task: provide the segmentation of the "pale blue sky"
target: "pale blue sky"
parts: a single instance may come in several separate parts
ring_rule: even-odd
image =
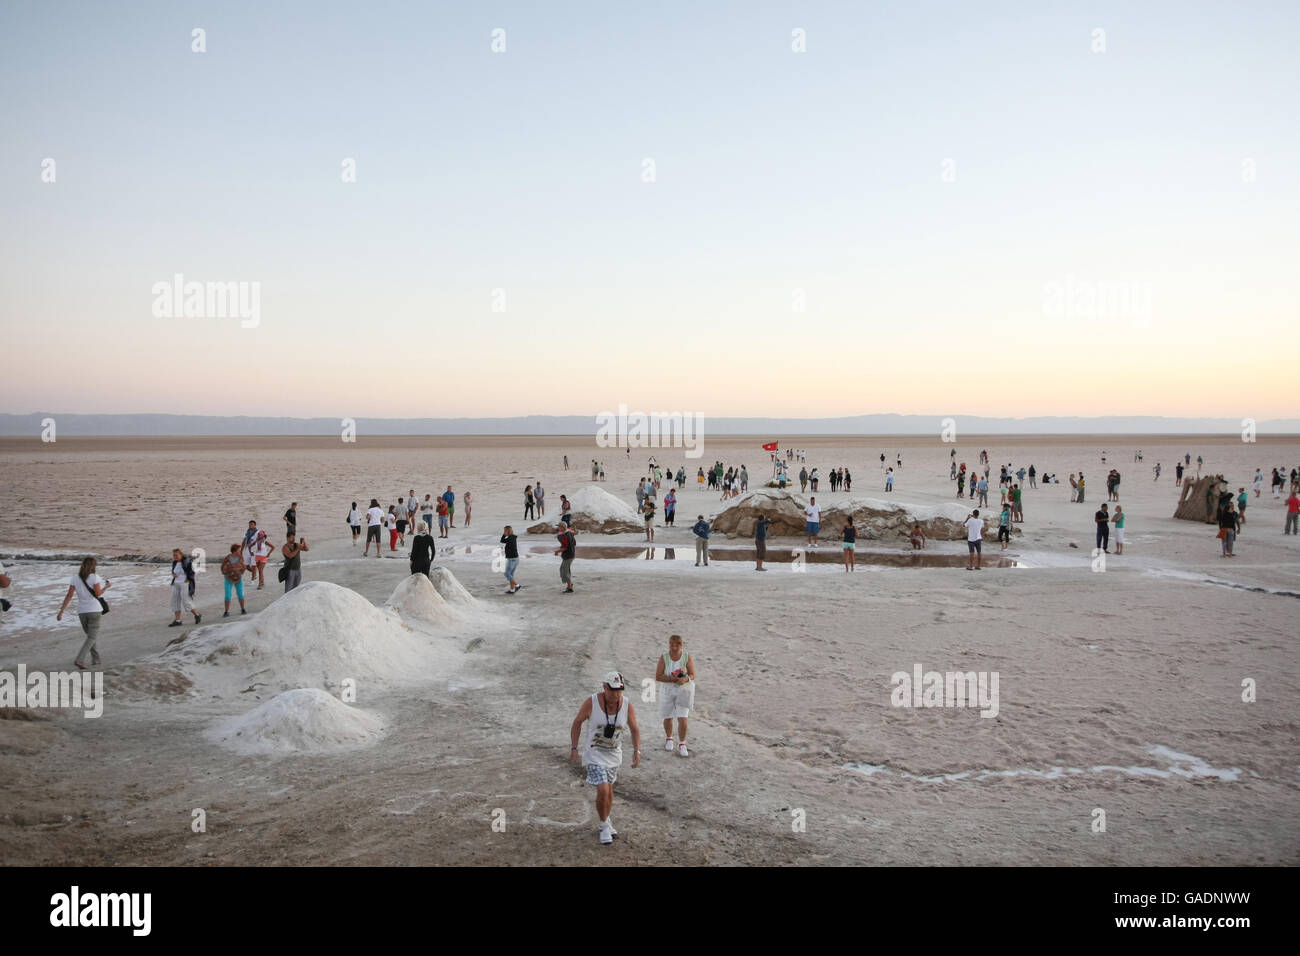
[[[962,411],[987,414],[1221,414],[1225,388],[1257,419],[1294,413],[1300,198],[1300,3],[1117,3],[471,3],[5,3],[0,9],[0,331],[19,354],[0,383],[3,410],[379,415],[566,414],[679,399],[682,409],[717,415]],[[188,279],[261,282],[261,321],[153,318],[151,286],[179,271]],[[1045,316],[1043,288],[1067,277],[1150,288],[1149,319]],[[972,364],[1010,377],[982,383],[968,376]],[[207,53],[191,53],[191,28],[206,29]],[[357,183],[339,181],[344,157],[357,159]],[[494,27],[506,29],[507,53],[490,52]],[[44,157],[56,159],[57,183],[40,182]],[[807,53],[791,52],[793,28],[807,30]],[[506,289],[506,313],[491,312],[491,289]],[[656,161],[657,182],[640,181],[645,157]],[[792,290],[805,291],[807,312],[791,313]],[[1096,27],[1105,29],[1106,53],[1089,50]],[[416,343],[387,360],[378,344]],[[956,182],[941,180],[943,160],[955,161]],[[1257,180],[1243,182],[1244,159],[1256,162]],[[1236,345],[1230,369],[1216,337]]]

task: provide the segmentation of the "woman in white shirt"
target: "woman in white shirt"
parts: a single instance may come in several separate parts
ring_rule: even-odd
[[[98,576],[96,572],[97,564],[95,557],[87,557],[82,562],[78,573],[70,580],[68,589],[56,619],[61,621],[64,613],[74,596],[78,599],[77,613],[86,638],[75,660],[78,669],[85,669],[84,659],[88,652],[91,656],[91,666],[101,665],[101,658],[95,646],[103,610],[99,597],[112,585],[109,581]]]

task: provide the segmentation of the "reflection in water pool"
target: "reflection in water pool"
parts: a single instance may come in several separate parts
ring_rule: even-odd
[[[905,552],[857,550],[855,564],[902,568],[965,568],[967,563],[966,553],[939,553],[928,551]],[[579,560],[617,559],[687,561],[693,563],[695,559],[694,548],[618,546],[589,546],[578,549]],[[769,548],[765,560],[771,564],[792,563],[799,559],[806,563],[843,564],[843,553],[839,548],[829,547],[823,549]],[[753,548],[710,548],[709,555],[711,561],[755,562]],[[1025,564],[1008,555],[994,554],[983,556],[982,566],[986,568],[1023,568]],[[555,549],[544,546],[535,546],[529,550],[535,554],[550,554]]]

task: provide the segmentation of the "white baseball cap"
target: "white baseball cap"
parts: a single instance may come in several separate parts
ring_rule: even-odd
[[[611,689],[617,689],[622,690],[625,686],[623,679],[620,673],[616,671],[611,671],[606,674],[603,679],[603,684],[607,686]]]

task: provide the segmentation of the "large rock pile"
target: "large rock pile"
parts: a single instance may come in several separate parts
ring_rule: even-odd
[[[839,540],[845,520],[851,515],[861,540],[906,540],[914,523],[919,522],[927,538],[942,540],[964,540],[966,536],[964,522],[971,509],[962,504],[918,505],[899,504],[863,497],[852,497],[822,508],[819,539]],[[758,489],[732,500],[712,521],[713,532],[733,537],[752,537],[759,514],[765,514],[771,522],[769,537],[805,536],[807,497],[786,491]],[[985,509],[980,514],[986,519],[984,537],[995,540],[997,533],[996,511]]]
[[[643,531],[644,520],[631,505],[595,485],[586,485],[570,497],[573,529],[589,533],[613,534]],[[553,534],[557,532],[557,523],[542,522],[526,528],[528,534]],[[557,496],[547,495],[549,507],[555,510],[558,524],[560,504]]]

